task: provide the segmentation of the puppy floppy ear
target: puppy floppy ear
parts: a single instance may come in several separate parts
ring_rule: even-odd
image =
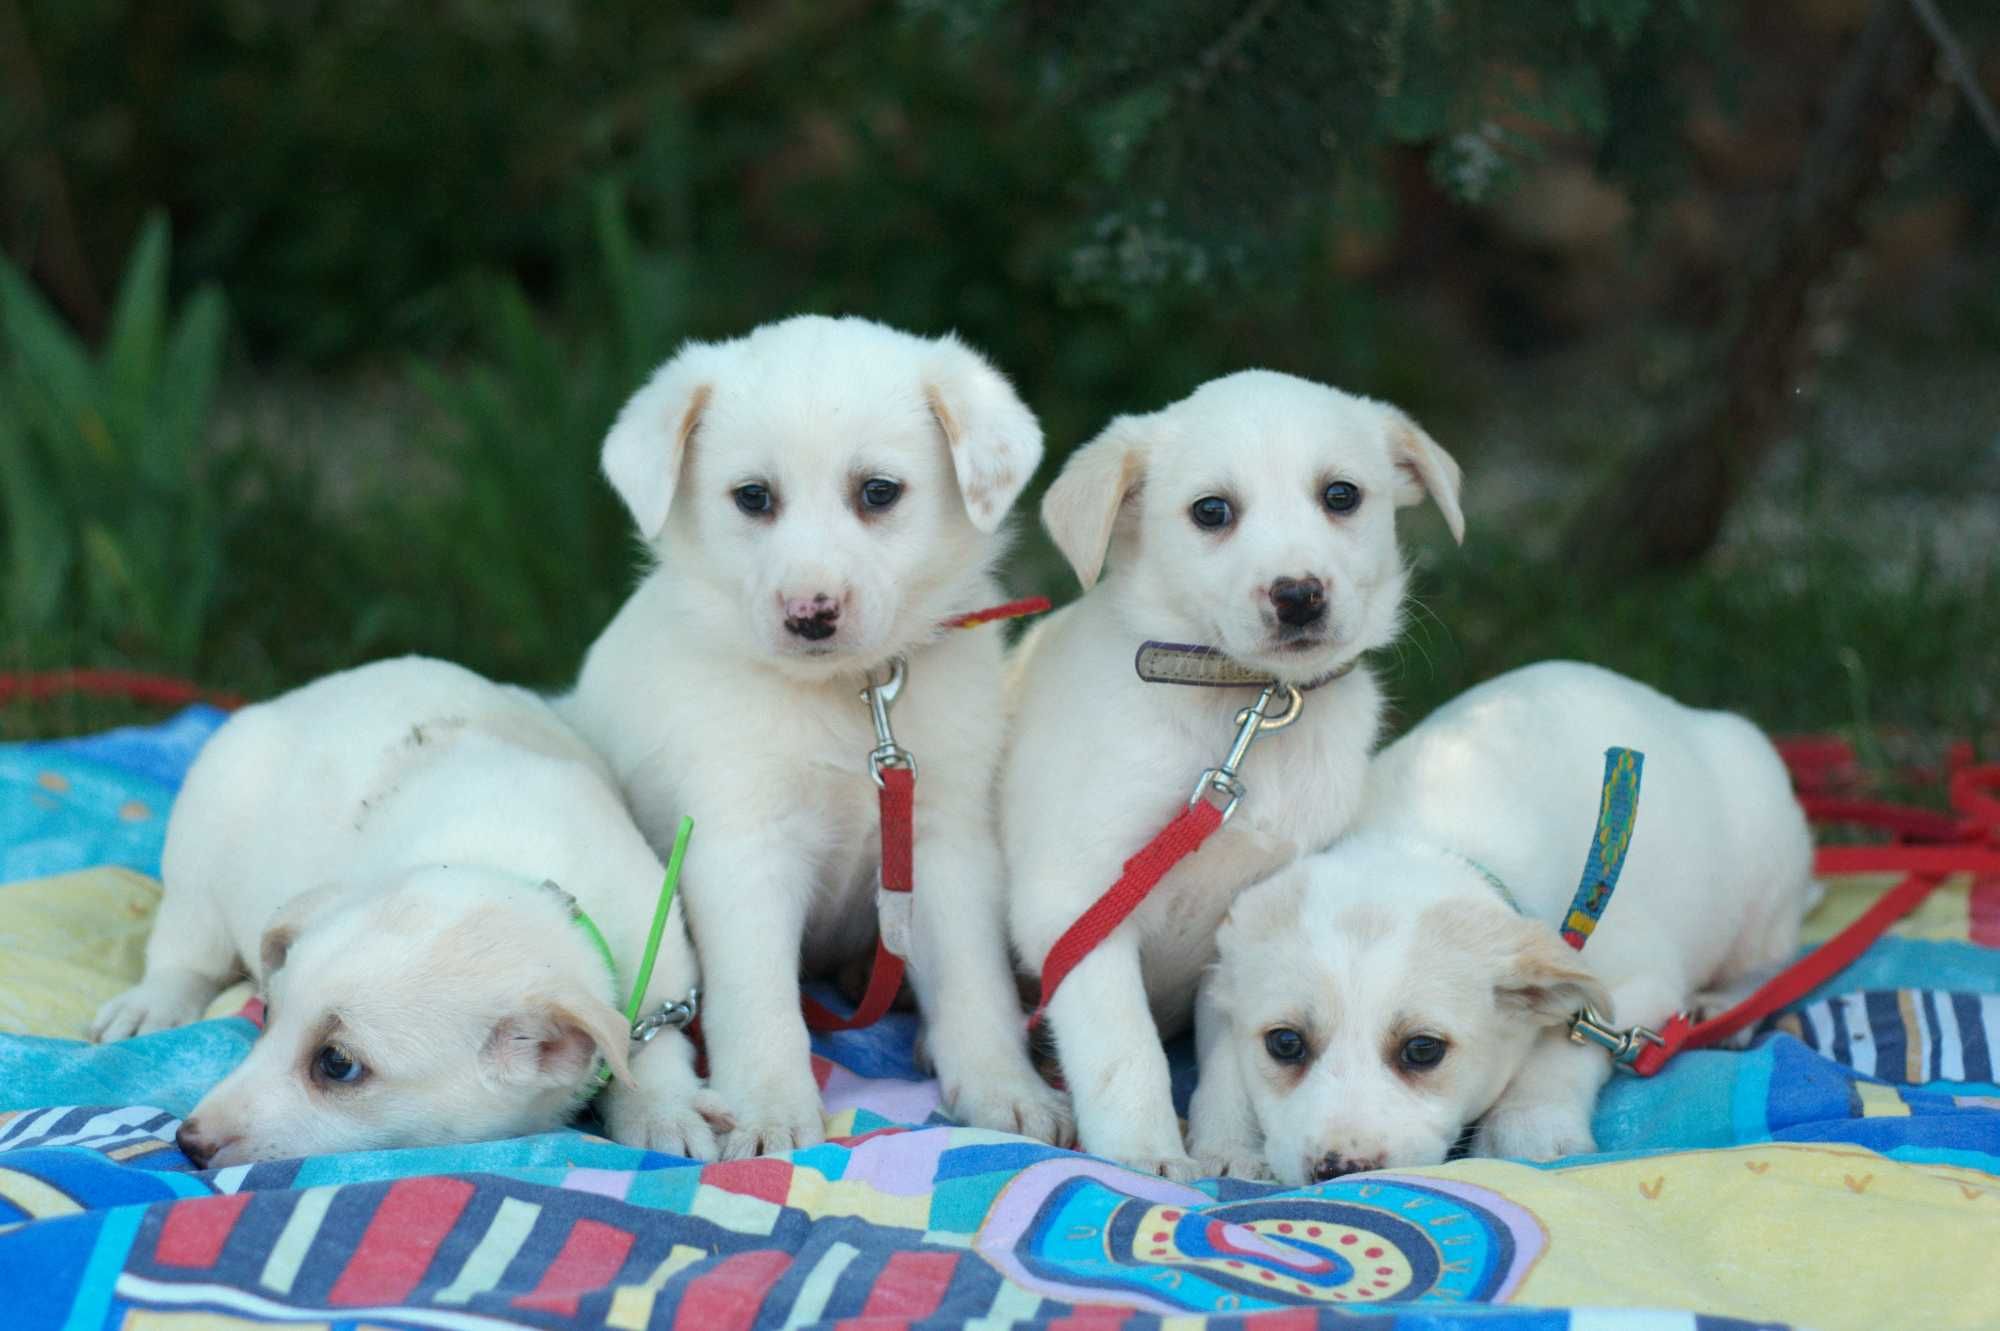
[[[664,526],[691,441],[712,396],[722,350],[713,344],[691,343],[661,367],[625,404],[604,440],[600,459],[603,473],[626,506],[644,539],[655,539]]]
[[[268,983],[270,976],[282,967],[297,939],[343,891],[338,884],[327,882],[292,898],[274,911],[263,933],[259,949],[258,978],[260,983]]]
[[[617,1080],[630,1083],[629,1059],[630,1029],[621,1012],[598,1000],[583,998],[571,1000],[530,998],[515,1012],[497,1022],[490,1032],[482,1054],[494,1077],[506,1084],[547,1087],[574,1085],[584,1080],[601,1056]]]
[[[1392,456],[1397,468],[1396,503],[1399,508],[1420,504],[1427,495],[1437,504],[1456,543],[1463,544],[1464,520],[1460,503],[1462,471],[1456,461],[1408,416],[1394,407],[1385,407]]]
[[[1239,998],[1232,982],[1259,965],[1258,948],[1298,937],[1308,875],[1296,866],[1289,866],[1243,890],[1234,898],[1216,934],[1216,960],[1209,968],[1201,991],[1211,1004],[1225,1012],[1238,1004]]]
[[[1584,965],[1581,956],[1545,925],[1523,920],[1502,940],[1503,960],[1495,981],[1495,999],[1502,1010],[1527,1015],[1539,1023],[1552,1025],[1564,1022],[1582,1008],[1589,1007],[1606,1020],[1614,1020],[1611,1001],[1600,980]]]
[[[940,338],[924,379],[925,400],[946,441],[965,508],[975,527],[982,532],[994,532],[1034,473],[1043,453],[1043,434],[1035,416],[1023,402],[1007,379],[980,355],[951,336]]]
[[[1094,585],[1100,575],[1121,507],[1143,482],[1150,445],[1145,426],[1151,417],[1127,416],[1114,419],[1101,434],[1073,454],[1044,497],[1041,510],[1044,526],[1087,590]]]
[[[1221,927],[1234,939],[1258,940],[1293,936],[1299,930],[1308,873],[1294,863],[1240,891],[1230,905]]]

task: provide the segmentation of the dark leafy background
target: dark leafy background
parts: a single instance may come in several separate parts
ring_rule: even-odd
[[[1382,663],[1404,720],[1481,677],[1545,654],[1585,656],[1781,728],[1839,726],[1923,751],[1958,733],[1991,747],[2000,653],[2000,262],[2000,154],[1952,91],[1931,94],[1810,316],[1818,353],[1780,446],[1740,493],[1720,542],[1696,564],[1616,575],[1564,555],[1612,482],[1715,377],[1720,335],[1753,242],[1777,211],[1871,5],[1862,0],[1704,6],[1687,0],[1255,0],[1233,5],[888,0],[446,2],[0,0],[0,361],[1,669],[131,663],[257,694],[393,650],[435,651],[504,677],[559,686],[629,585],[635,554],[594,458],[617,404],[676,343],[804,310],[860,313],[929,333],[955,328],[1007,366],[1050,432],[1045,480],[1111,414],[1164,404],[1213,374],[1264,364],[1399,401],[1467,464],[1471,539],[1457,551],[1427,515],[1409,524],[1419,595],[1406,641]],[[2000,90],[2000,27],[1986,5],[1942,6],[1990,93]],[[118,719],[119,708],[72,702],[0,707],[6,733],[45,733]],[[1023,590],[1074,590],[1029,517],[1011,576]]]

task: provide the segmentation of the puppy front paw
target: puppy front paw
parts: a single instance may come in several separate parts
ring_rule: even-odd
[[[1229,1178],[1260,1181],[1272,1181],[1274,1175],[1262,1152],[1255,1147],[1239,1143],[1218,1145],[1209,1149],[1196,1148],[1192,1153],[1202,1178]]]
[[[768,1087],[723,1097],[743,1109],[735,1115],[735,1125],[721,1141],[721,1159],[730,1160],[784,1153],[816,1145],[824,1140],[824,1123],[816,1087],[807,1079],[805,1095],[786,1088]]]
[[[1080,1133],[1082,1150],[1136,1172],[1150,1174],[1179,1182],[1188,1182],[1200,1176],[1200,1167],[1188,1151],[1183,1131],[1170,1106],[1161,1105],[1161,1113],[1123,1116],[1106,1115]]]
[[[1158,1156],[1112,1157],[1115,1163],[1133,1172],[1152,1175],[1175,1182],[1188,1183],[1204,1175],[1203,1167],[1189,1155],[1164,1155]]]
[[[214,992],[211,984],[200,977],[180,972],[149,977],[133,988],[105,1003],[98,1011],[88,1033],[93,1042],[106,1043],[186,1025],[197,1019]]]
[[[1033,1076],[1018,1076],[995,1082],[982,1083],[976,1090],[946,1093],[946,1111],[963,1124],[1031,1138],[1060,1147],[1073,1147],[1076,1139],[1075,1121],[1068,1097]]]
[[[726,1102],[713,1091],[703,1086],[684,1099],[666,1099],[634,1090],[617,1089],[609,1093],[603,1112],[608,1134],[621,1145],[707,1162],[718,1158],[724,1136],[736,1128],[736,1117]]]
[[[1481,1155],[1543,1162],[1569,1156],[1594,1153],[1596,1149],[1588,1115],[1569,1107],[1547,1104],[1495,1107],[1483,1120],[1474,1139],[1474,1152]]]

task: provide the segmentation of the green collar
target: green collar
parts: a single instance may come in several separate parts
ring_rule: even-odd
[[[1410,845],[1422,848],[1454,862],[1480,877],[1517,916],[1526,914],[1515,895],[1500,876],[1481,862],[1454,849],[1434,843],[1412,841]]]
[[[682,817],[660,889],[645,948],[624,1009],[634,1043],[645,1042],[665,1026],[686,1026],[698,1013],[699,989],[691,989],[687,998],[667,1001],[659,1011],[640,1020],[640,1009],[650,983],[693,826],[691,817]],[[618,969],[610,947],[601,929],[571,895],[550,880],[543,885],[560,893],[566,901],[573,922],[583,931],[600,957],[611,980],[614,1000],[620,988]],[[610,1066],[600,1058],[592,1085],[593,1095],[611,1079]]]
[[[582,930],[598,952],[607,972],[611,977],[614,1000],[619,988],[618,972],[612,952],[600,928],[572,897],[568,903],[572,922]],[[558,886],[551,881],[544,886],[554,887]]]
[[[1454,851],[1447,852],[1481,877],[1496,893],[1508,907],[1518,915],[1526,915],[1515,895],[1500,876],[1482,863],[1470,857]]]

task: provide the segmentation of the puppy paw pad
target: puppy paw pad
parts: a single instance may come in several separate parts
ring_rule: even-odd
[[[1125,1168],[1138,1173],[1154,1175],[1175,1182],[1191,1182],[1202,1176],[1202,1168],[1193,1158],[1186,1156],[1161,1156],[1120,1159],[1116,1162]]]
[[[1595,1143],[1587,1120],[1570,1112],[1544,1109],[1529,1109],[1516,1111],[1499,1111],[1489,1116],[1479,1133],[1480,1154],[1539,1162],[1595,1152]]]
[[[1270,1181],[1273,1176],[1268,1164],[1261,1155],[1253,1151],[1244,1150],[1213,1153],[1197,1153],[1195,1158],[1202,1178],[1228,1178],[1261,1181]]]
[[[966,1125],[1022,1136],[1059,1146],[1073,1145],[1075,1138],[1074,1119],[1067,1097],[1043,1085],[1037,1084],[988,1095],[952,1097],[947,1112]]]
[[[740,1122],[728,1133],[721,1146],[721,1159],[738,1160],[758,1156],[782,1154],[819,1144],[824,1138],[822,1126],[816,1121],[812,1124],[763,1121],[759,1122]]]

